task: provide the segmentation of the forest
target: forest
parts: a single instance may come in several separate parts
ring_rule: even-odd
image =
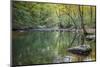
[[[50,28],[57,29],[83,29],[83,30],[91,28],[95,28],[96,17],[94,16],[96,15],[95,6],[89,6],[75,5],[57,4],[41,3],[24,2],[23,2],[14,2],[13,4],[13,8],[12,8],[14,13],[13,14],[13,18],[12,16],[13,20],[12,22],[13,29],[42,29],[46,28],[45,29],[49,28],[50,30]]]
[[[96,6],[92,5],[87,5],[71,4],[55,3],[37,2],[19,1],[13,1],[12,6],[12,51],[13,57],[12,59],[13,65],[24,65],[43,64],[62,63],[74,62],[95,61],[96,59]]]

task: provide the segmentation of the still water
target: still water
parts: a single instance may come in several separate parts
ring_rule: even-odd
[[[89,56],[85,57],[85,59],[83,56],[80,58],[84,58],[84,59],[79,60],[78,58],[81,56],[77,56],[72,54],[67,51],[67,48],[69,48],[73,46],[81,45],[82,39],[81,34],[74,32],[12,32],[12,42],[13,58],[13,64],[18,65],[22,65],[37,64],[41,64],[56,63],[61,63],[66,62],[64,63],[70,62],[85,61],[94,61],[95,59],[95,41],[86,41],[85,39],[84,44],[87,44],[91,46],[92,48],[92,52]]]

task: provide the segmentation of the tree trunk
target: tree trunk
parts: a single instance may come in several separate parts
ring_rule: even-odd
[[[90,23],[92,23],[92,7],[90,5],[90,17],[91,15]]]
[[[79,11],[81,24],[81,28],[83,29],[84,36],[85,34],[86,36],[87,32],[84,26],[83,14],[83,7],[79,6]],[[82,7],[82,11],[81,9]]]

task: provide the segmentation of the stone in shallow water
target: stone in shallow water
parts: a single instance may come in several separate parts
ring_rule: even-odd
[[[63,58],[63,62],[72,62],[73,61],[73,57],[71,56],[66,56]]]
[[[69,48],[68,47],[68,52],[75,54],[80,55],[86,56],[89,55],[92,50],[92,48],[88,45],[80,45],[78,46],[73,47]]]
[[[73,56],[68,56],[70,55],[63,57],[58,57],[54,58],[53,63],[59,63],[68,62],[72,62],[74,58]]]
[[[58,56],[54,58],[53,63],[61,63],[62,62],[62,58]]]

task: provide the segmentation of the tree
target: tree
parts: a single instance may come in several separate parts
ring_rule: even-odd
[[[84,17],[83,12],[83,6],[80,6],[79,4],[79,12],[80,18],[81,26],[83,30],[84,36],[85,34],[86,36],[87,32],[84,26],[84,22],[83,17]]]

